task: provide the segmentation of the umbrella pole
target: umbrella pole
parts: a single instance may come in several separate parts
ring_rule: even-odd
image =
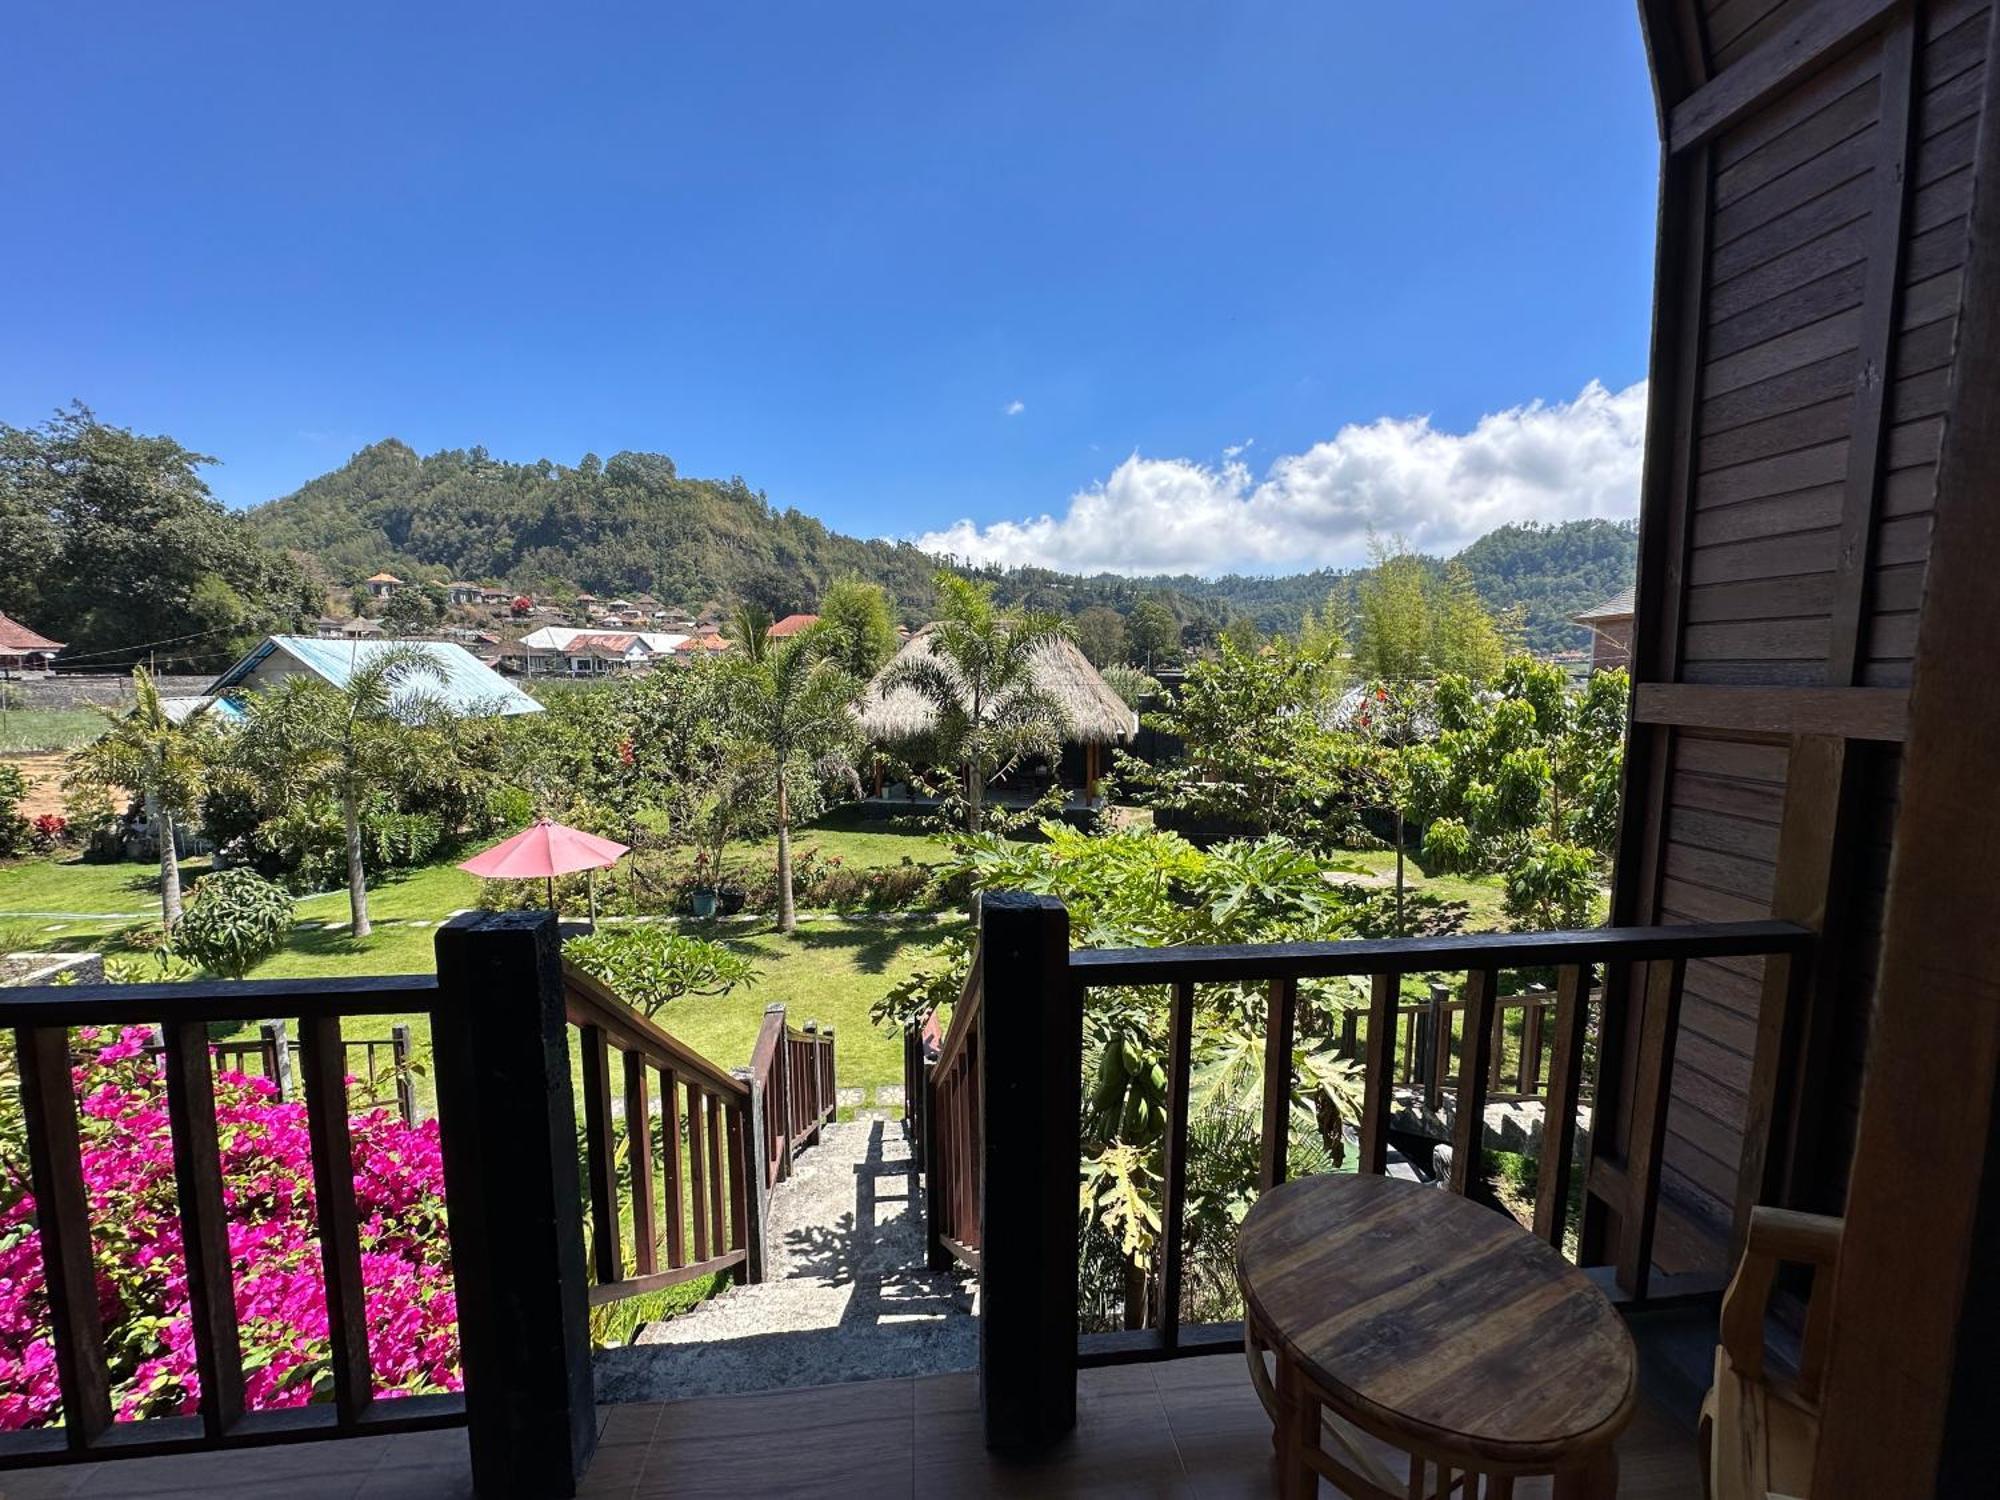
[[[594,889],[594,869],[586,869],[586,882],[588,905],[588,915],[590,931],[594,932],[597,920],[597,906]]]
[[[547,880],[547,893],[550,909],[559,917],[559,910],[557,906],[552,875]]]

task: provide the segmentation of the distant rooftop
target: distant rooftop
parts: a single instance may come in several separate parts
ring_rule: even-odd
[[[1594,607],[1571,617],[1573,622],[1585,624],[1596,622],[1631,618],[1635,612],[1635,588],[1628,587]]]
[[[434,695],[459,713],[512,715],[542,711],[542,704],[506,681],[460,645],[435,641],[389,640],[327,640],[298,636],[271,636],[211,684],[206,696],[226,696],[232,688],[252,686],[259,672],[275,654],[337,687],[345,687],[356,669],[383,652],[399,649],[419,650],[438,666],[443,680],[416,680],[405,685],[398,698]]]

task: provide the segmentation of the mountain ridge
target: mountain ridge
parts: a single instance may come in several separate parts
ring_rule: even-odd
[[[581,589],[602,595],[646,593],[691,606],[743,597],[779,614],[808,609],[832,580],[852,573],[883,585],[906,620],[926,617],[938,558],[910,543],[845,536],[795,508],[780,508],[738,476],[725,480],[685,477],[667,455],[621,451],[604,460],[587,453],[576,465],[496,460],[481,446],[420,456],[407,444],[390,437],[358,450],[346,463],[244,513],[264,543],[312,558],[333,582],[352,582],[384,569],[415,575],[432,572],[554,595]],[[1567,619],[1631,583],[1636,559],[1636,525],[1596,519],[1499,527],[1457,553],[1489,608],[1520,610],[1524,644],[1541,652],[1582,645],[1588,634]],[[1289,575],[1087,575],[1040,568],[962,567],[994,582],[1002,600],[1071,614],[1096,604],[1127,610],[1147,596],[1164,597],[1185,625],[1216,627],[1245,614],[1267,631],[1294,628],[1305,608],[1322,609],[1331,596],[1343,616],[1366,569],[1320,569]]]

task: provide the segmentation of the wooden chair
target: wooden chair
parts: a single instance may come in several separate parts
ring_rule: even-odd
[[[1705,1493],[1713,1500],[1803,1500],[1807,1496],[1819,1433],[1819,1398],[1831,1321],[1833,1269],[1843,1227],[1840,1219],[1759,1206],[1752,1211],[1745,1253],[1723,1299],[1713,1386],[1703,1403],[1700,1426]],[[1781,1264],[1811,1265],[1814,1274],[1797,1377],[1787,1378],[1766,1371],[1764,1326],[1768,1303]]]

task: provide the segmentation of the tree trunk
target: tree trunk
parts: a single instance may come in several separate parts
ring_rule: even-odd
[[[789,826],[789,805],[782,760],[778,768],[776,790],[778,917],[778,928],[781,933],[792,933],[796,926],[792,861]]]
[[[966,769],[967,797],[967,833],[979,833],[982,820],[984,780],[977,763],[969,763]]]
[[[172,814],[162,808],[156,822],[160,843],[160,859],[163,930],[170,935],[182,917],[183,902],[176,844],[176,824]]]
[[[355,938],[368,937],[372,931],[367,908],[367,897],[362,855],[361,827],[357,802],[352,795],[344,795],[341,800],[345,826],[347,863],[352,933]]]

